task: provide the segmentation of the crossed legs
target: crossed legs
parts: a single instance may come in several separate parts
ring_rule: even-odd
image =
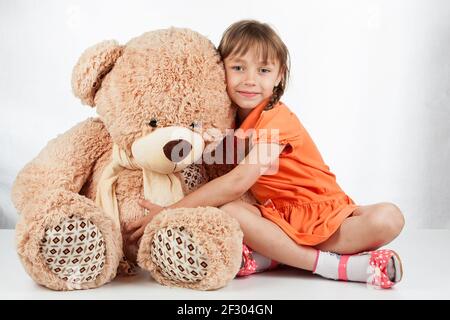
[[[390,242],[397,237],[404,225],[404,218],[399,208],[390,203],[382,203],[358,207],[351,216],[344,220],[340,228],[326,241],[314,247],[298,245],[275,224],[269,220],[262,217],[258,208],[242,201],[237,200],[221,206],[220,208],[239,221],[244,237],[244,242],[254,250],[265,256],[281,263],[306,270],[313,270],[317,253],[317,249],[342,254],[353,254],[370,250],[374,250]]]

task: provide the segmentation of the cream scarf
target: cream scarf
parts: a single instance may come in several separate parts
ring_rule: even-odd
[[[161,206],[168,206],[178,201],[184,196],[180,179],[174,173],[166,174],[162,174],[139,166],[135,160],[127,155],[125,151],[121,149],[114,143],[112,153],[112,161],[104,168],[97,188],[96,199],[96,204],[100,206],[111,219],[120,227],[119,211],[117,198],[115,188],[119,173],[124,169],[137,170],[142,170],[143,174],[144,196],[146,200]]]

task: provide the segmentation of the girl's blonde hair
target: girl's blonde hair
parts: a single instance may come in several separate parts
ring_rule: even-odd
[[[225,30],[219,45],[218,50],[223,60],[230,56],[238,56],[245,55],[250,49],[255,50],[255,54],[262,57],[264,61],[275,60],[280,64],[280,72],[282,76],[280,83],[274,88],[272,96],[266,110],[271,109],[278,102],[285,91],[289,76],[290,68],[290,62],[288,49],[284,43],[274,30],[268,24],[253,20],[242,20],[234,23]]]

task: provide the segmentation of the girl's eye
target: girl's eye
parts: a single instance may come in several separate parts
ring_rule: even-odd
[[[261,67],[260,72],[264,73],[268,73],[271,72],[270,69],[262,68]]]
[[[232,69],[236,71],[242,71],[242,67],[240,66],[233,66]]]
[[[148,124],[150,126],[154,128],[158,127],[157,126],[157,120],[153,118]]]

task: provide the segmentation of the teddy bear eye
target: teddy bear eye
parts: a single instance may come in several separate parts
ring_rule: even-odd
[[[151,119],[149,123],[147,124],[150,126],[154,128],[157,127],[157,120],[155,119]]]
[[[191,128],[193,129],[198,127],[198,123],[196,122],[192,122],[190,125]]]

